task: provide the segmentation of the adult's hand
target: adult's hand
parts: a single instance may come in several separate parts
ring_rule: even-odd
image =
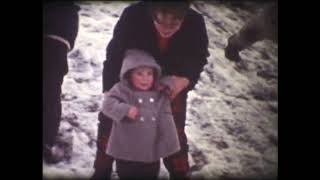
[[[172,92],[168,86],[161,83],[157,83],[159,84],[156,84],[156,88],[158,91],[162,91],[163,92],[169,96],[170,96]]]
[[[185,77],[173,76],[174,88],[171,93],[170,95],[170,99],[172,100],[183,90],[190,84],[190,81],[186,78]]]

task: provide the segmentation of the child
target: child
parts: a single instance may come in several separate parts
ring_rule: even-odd
[[[173,87],[172,78],[169,76],[159,79],[161,72],[160,67],[152,56],[141,50],[135,49],[126,50],[120,74],[120,82],[114,85],[111,90],[105,93],[105,98],[103,103],[102,112],[113,120],[113,124],[109,141],[106,152],[108,154],[115,158],[117,170],[120,179],[133,178],[156,179],[158,175],[160,167],[160,158],[166,157],[180,150],[179,142],[171,110],[169,96],[165,92],[170,91]],[[162,91],[158,91],[155,87],[161,87]]]

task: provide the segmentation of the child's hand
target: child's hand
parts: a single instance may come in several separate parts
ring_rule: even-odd
[[[130,108],[127,115],[130,119],[135,120],[137,117],[139,113],[139,111],[137,107],[133,106],[131,107]]]

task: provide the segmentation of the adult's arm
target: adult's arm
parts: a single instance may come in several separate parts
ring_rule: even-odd
[[[181,54],[183,54],[183,56],[178,58],[181,58],[183,63],[181,65],[176,75],[179,77],[186,78],[189,80],[189,83],[187,87],[186,87],[188,90],[193,89],[199,78],[204,66],[207,62],[207,57],[209,56],[208,47],[208,37],[204,19],[201,15],[198,15],[194,17],[193,22],[191,28],[189,32],[190,36],[189,37],[190,39],[188,43],[188,48],[186,52]]]
[[[44,4],[43,15],[43,28],[44,36],[50,38],[54,39],[63,43],[67,46],[68,50],[69,51],[73,49],[76,38],[78,33],[79,23],[79,19],[78,12],[80,9],[80,7],[72,2],[47,2]]]

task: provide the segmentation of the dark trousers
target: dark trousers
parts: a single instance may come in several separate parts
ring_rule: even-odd
[[[61,115],[61,98],[60,100],[61,92],[61,86],[63,82],[63,78],[67,71],[67,47],[63,43],[47,38],[43,38],[43,63],[42,72],[43,76],[42,83],[42,97],[43,117],[42,115],[43,123],[43,127],[42,131],[43,137],[43,145],[52,146],[55,142],[59,127],[60,123]]]
[[[111,177],[112,170],[112,166],[114,159],[110,156],[106,154],[106,147],[108,143],[108,139],[111,131],[112,125],[112,120],[107,117],[101,112],[99,112],[98,119],[99,119],[98,130],[96,157],[95,158],[94,165],[95,171],[91,179],[93,180],[100,179],[110,179]]]
[[[186,107],[187,93],[182,93],[177,96],[172,103],[172,110],[175,123],[177,130],[179,141],[181,147],[180,151],[179,151],[174,154],[163,159],[164,164],[170,175],[170,179],[186,179],[187,174],[189,170],[188,153],[189,147],[187,141],[187,137],[185,131],[186,111]]]
[[[172,104],[172,108],[175,124],[177,128],[177,131],[181,148],[181,150],[174,154],[163,159],[164,164],[170,174],[170,179],[184,179],[187,175],[188,170],[189,172],[188,154],[188,150],[187,137],[184,130],[186,117],[186,105],[187,93],[183,93],[183,94],[176,97]],[[94,164],[95,171],[92,179],[99,179],[103,178],[107,179],[111,177],[112,164],[114,160],[111,156],[107,155],[105,150],[107,145],[112,126],[112,120],[105,116],[100,112],[99,116],[98,135],[96,156]]]
[[[138,162],[121,160],[117,159],[116,162],[117,173],[120,179],[121,180],[133,179],[142,180],[156,180],[158,176],[160,169],[160,161],[158,161],[150,163]]]

